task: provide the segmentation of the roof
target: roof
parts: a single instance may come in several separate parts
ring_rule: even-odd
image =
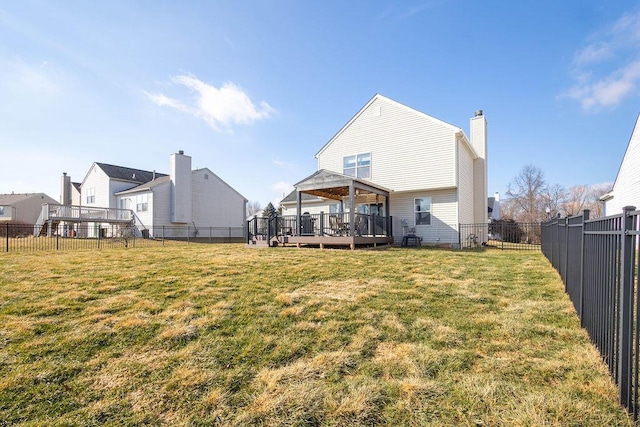
[[[23,193],[19,194],[0,194],[0,205],[6,206],[15,204],[15,203],[30,199],[35,197],[39,197],[43,199],[47,203],[51,203],[51,200],[53,200],[53,203],[57,203],[54,199],[44,193]]]
[[[626,148],[625,153],[622,159],[611,190],[600,198],[601,201],[606,201],[611,199],[614,197],[613,190],[615,190],[623,165],[632,148],[632,145],[635,141],[634,137],[636,132],[640,132],[640,114],[638,114],[637,118]]]
[[[281,200],[280,204],[287,203],[296,203],[297,201],[296,192],[297,194],[296,190],[293,190],[292,192],[288,194],[285,198]],[[301,193],[301,198],[303,202],[306,201],[317,200],[320,198],[317,196],[313,196],[315,195],[305,193]]]
[[[296,191],[330,199],[339,200],[343,197],[349,196],[349,188],[353,187],[357,193],[366,194],[376,194],[388,197],[391,190],[381,186],[362,179],[330,171],[321,169],[294,185]]]
[[[455,133],[460,133],[464,136],[464,133],[461,128],[435,118],[398,102],[379,94],[375,94],[340,130],[315,154],[316,158],[341,134],[365,111],[366,111],[371,104],[380,99],[393,104],[411,113],[416,114],[434,123],[444,127]],[[467,145],[475,155],[475,151],[471,145],[467,142]],[[465,135],[465,139],[468,140]]]
[[[95,164],[101,168],[109,178],[120,180],[139,183],[141,184],[153,181],[155,174],[155,178],[163,177],[169,175],[160,173],[125,167],[96,162]]]
[[[149,191],[159,185],[170,181],[170,176],[166,175],[148,182],[142,184],[133,188],[122,191],[115,193],[117,195],[121,195],[140,192],[143,191]]]

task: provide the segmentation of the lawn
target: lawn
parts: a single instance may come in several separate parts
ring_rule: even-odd
[[[578,426],[633,425],[617,403],[616,390],[580,323],[557,275],[540,253],[393,248],[379,251],[315,250],[287,248],[249,249],[237,244],[193,244],[168,247],[82,251],[0,254],[0,425],[273,425],[516,426],[567,425]]]

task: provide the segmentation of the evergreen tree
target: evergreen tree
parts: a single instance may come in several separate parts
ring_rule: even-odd
[[[262,213],[263,218],[271,218],[277,216],[278,212],[277,211],[271,202],[269,202],[269,203],[265,208]]]

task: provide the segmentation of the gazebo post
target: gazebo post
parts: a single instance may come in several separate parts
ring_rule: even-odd
[[[352,181],[349,185],[349,207],[350,211],[349,216],[349,222],[350,236],[353,238],[355,235],[355,187]]]
[[[296,212],[296,231],[295,235],[300,237],[301,233],[301,206],[302,198],[301,194],[303,194],[298,190],[296,190],[297,203]]]

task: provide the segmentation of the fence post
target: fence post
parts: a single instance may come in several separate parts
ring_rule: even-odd
[[[625,206],[623,212],[621,234],[621,272],[622,276],[620,282],[620,302],[618,367],[619,395],[620,403],[631,410],[631,401],[632,395],[631,390],[632,384],[631,377],[632,373],[631,364],[632,360],[633,322],[633,288],[634,284],[633,271],[633,234],[628,233],[633,227],[633,219],[630,214],[636,208],[631,206]]]
[[[581,223],[580,250],[580,280],[579,284],[580,288],[580,307],[579,316],[581,324],[581,327],[584,327],[583,313],[584,299],[584,280],[585,258],[585,252],[584,248],[585,244],[585,223],[589,218],[590,210],[585,209],[582,216]]]
[[[6,251],[8,254],[9,250],[9,223],[6,223]]]
[[[164,238],[165,234],[164,229],[165,231],[165,227],[166,226],[162,225],[161,235],[162,241],[162,246],[164,246]]]

